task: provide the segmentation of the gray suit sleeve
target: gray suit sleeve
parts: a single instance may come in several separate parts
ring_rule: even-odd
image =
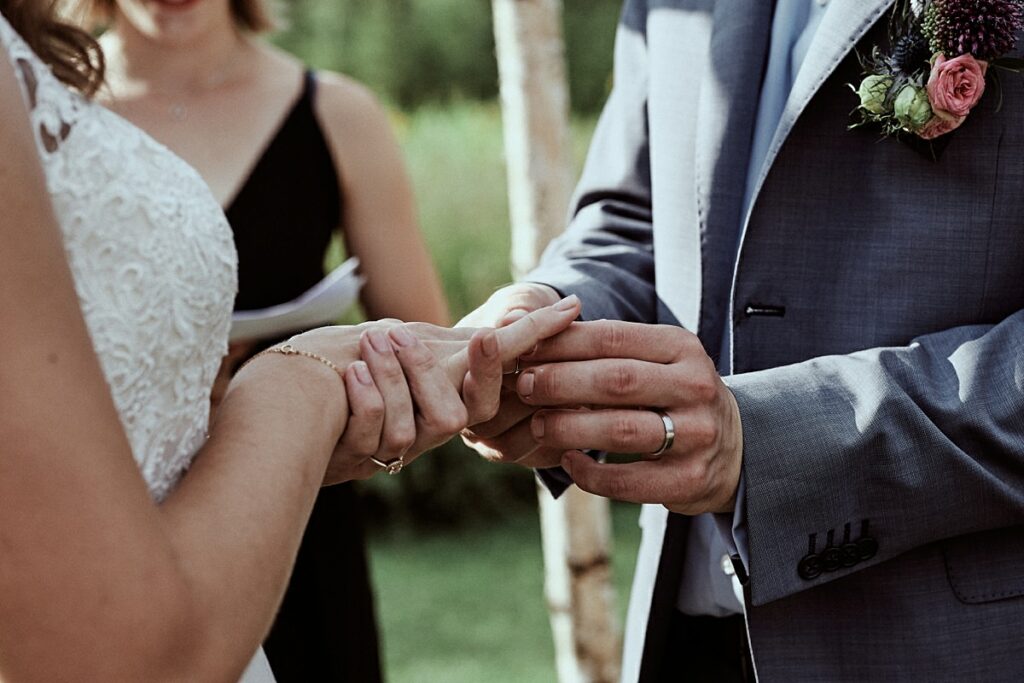
[[[567,231],[548,247],[539,266],[525,279],[551,286],[565,296],[576,293],[582,301],[582,318],[586,320],[613,319],[647,323],[656,320],[649,160],[648,155],[647,100],[646,1],[630,0],[624,8],[616,39],[614,85],[595,132],[584,170],[573,200],[572,217]],[[572,482],[561,467],[537,472],[541,480],[557,498]]]
[[[549,246],[538,268],[528,276],[527,280],[548,284],[566,295],[577,294],[583,302],[583,319],[614,319],[644,322],[654,321],[656,313],[647,117],[647,51],[644,30],[647,10],[645,1],[631,0],[625,6],[616,39],[614,86],[596,129],[582,176],[573,200],[572,219],[566,232]]]
[[[961,327],[921,337],[906,347],[873,349],[845,356],[822,357],[798,364],[735,376],[726,380],[738,400],[743,422],[750,587],[754,605],[760,605],[871,566],[928,543],[978,531],[1024,523],[1024,314],[1023,310],[994,326]],[[835,546],[842,545],[849,524],[852,542],[864,531],[877,543],[877,553],[853,566],[824,572],[813,578],[801,578],[797,565],[814,544],[820,557],[831,530]]]

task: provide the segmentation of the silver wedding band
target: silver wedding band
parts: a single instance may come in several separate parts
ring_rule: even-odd
[[[503,373],[506,375],[518,375],[520,372],[520,364],[521,362],[519,357],[517,357],[515,366],[513,370]]]
[[[675,437],[675,427],[673,422],[669,415],[663,411],[655,410],[654,412],[661,418],[665,431],[664,440],[660,448],[652,454],[652,457],[659,457],[672,447]]]
[[[391,461],[385,462],[373,457],[369,457],[371,461],[378,466],[383,469],[390,475],[396,475],[401,472],[404,466],[404,456],[403,456]]]

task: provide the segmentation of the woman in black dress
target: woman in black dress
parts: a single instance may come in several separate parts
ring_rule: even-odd
[[[369,318],[392,317],[447,325],[448,311],[416,222],[412,192],[384,110],[364,87],[340,75],[314,72],[255,36],[272,26],[262,0],[97,0],[95,9],[110,27],[101,39],[108,62],[107,104],[174,150],[200,172],[224,206],[235,235],[239,258],[238,310],[258,309],[293,299],[324,277],[324,255],[335,232],[340,230],[350,255],[359,256],[366,284],[361,299]],[[381,679],[377,638],[359,506],[351,483],[322,491],[314,509],[282,607],[265,647],[278,682],[323,680],[377,681]],[[277,339],[235,344],[222,372],[225,380],[241,361]]]

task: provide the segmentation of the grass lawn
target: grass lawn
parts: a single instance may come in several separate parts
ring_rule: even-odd
[[[371,538],[371,552],[387,679],[391,683],[539,683],[555,680],[553,648],[542,591],[543,576],[538,515],[527,511],[491,524],[482,524],[467,530],[430,535],[399,531]],[[624,615],[639,537],[637,505],[613,504],[614,547],[613,568],[620,615]]]

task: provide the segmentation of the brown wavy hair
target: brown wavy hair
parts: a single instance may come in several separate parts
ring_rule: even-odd
[[[90,97],[103,83],[104,73],[104,61],[102,51],[94,38],[83,30],[61,20],[57,0],[0,0],[0,10],[11,25],[32,49],[53,71],[54,75],[67,85]]]
[[[230,0],[230,8],[232,17],[237,27],[245,31],[256,33],[265,33],[278,27],[278,12],[274,2],[267,0]],[[85,12],[89,24],[100,25],[109,23],[114,11],[115,0],[87,0],[83,3],[87,6]]]

